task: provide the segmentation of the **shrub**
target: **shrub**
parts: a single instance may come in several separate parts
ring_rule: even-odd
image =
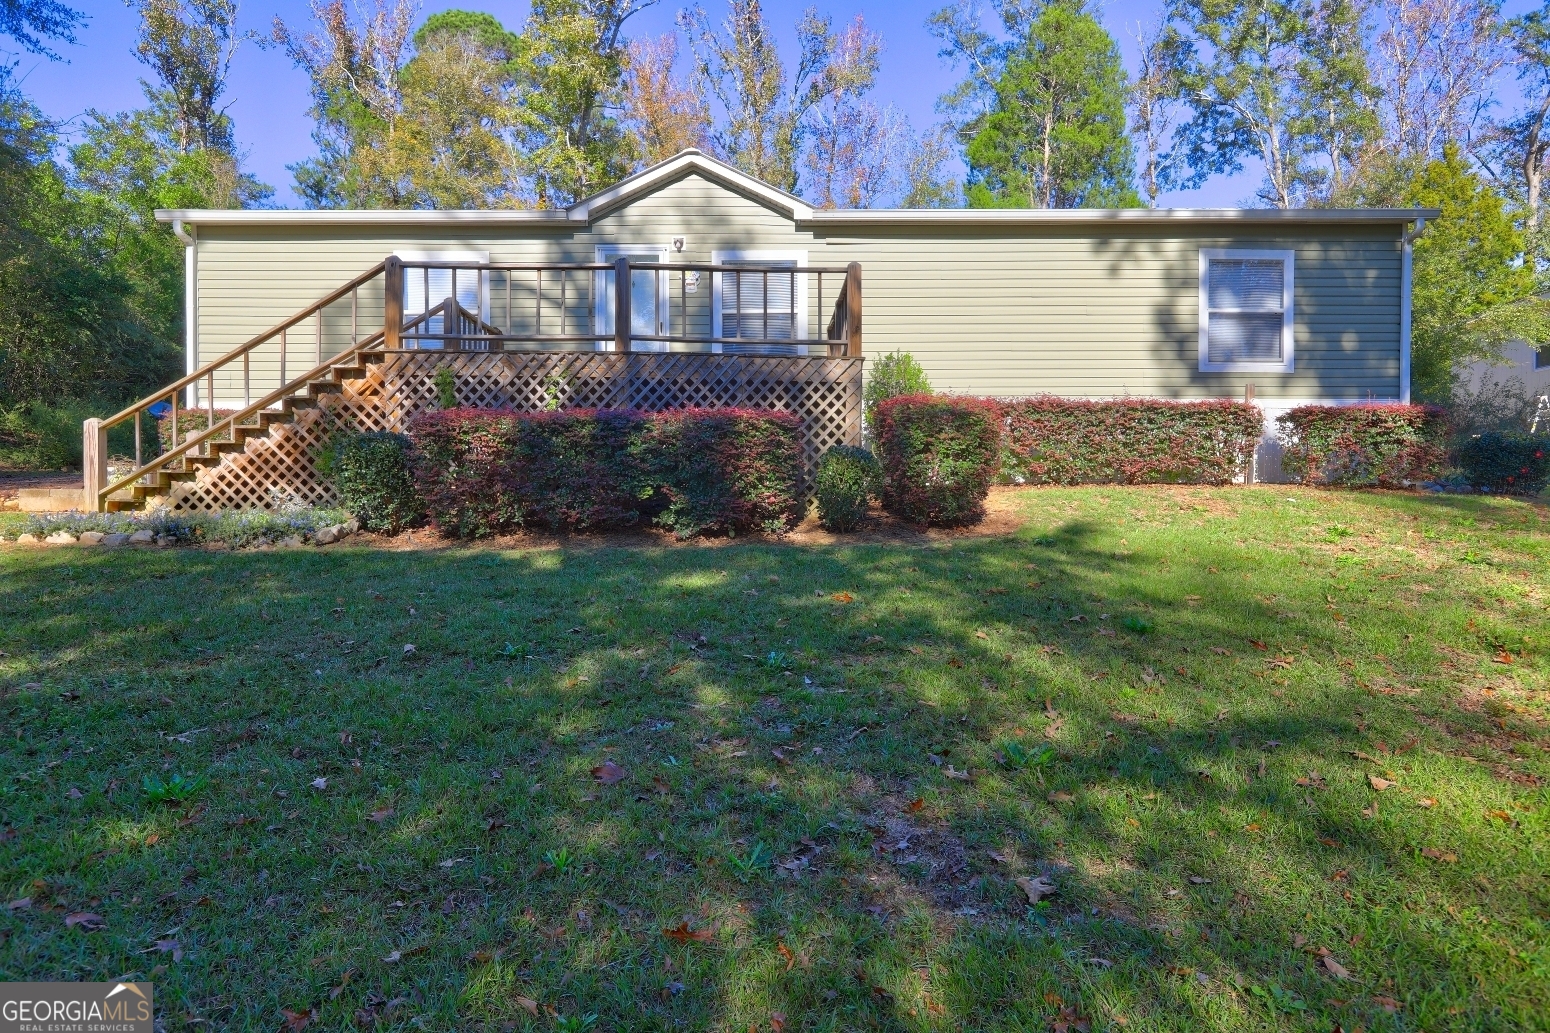
[[[1524,434],[1488,432],[1465,440],[1459,448],[1459,462],[1471,486],[1486,491],[1523,495],[1536,495],[1543,491],[1550,476],[1550,461],[1547,456],[1546,438]]]
[[[913,395],[886,400],[878,406],[879,443],[885,475],[885,506],[902,518],[919,524],[948,526],[975,522],[983,517],[983,504],[998,468],[1001,433],[1000,407],[991,400],[965,397]]]
[[[891,398],[909,395],[929,395],[933,391],[925,372],[910,353],[897,351],[882,356],[873,362],[868,370],[864,391],[864,409],[867,428],[875,443],[878,436],[877,409],[881,403]]]
[[[1092,401],[1045,396],[1001,404],[1006,420],[1002,476],[1021,482],[1070,485],[1097,483],[1159,483],[1226,484],[1242,472],[1263,433],[1263,415],[1256,406],[1232,401],[1177,402],[1145,399]]]
[[[437,367],[433,375],[432,381],[437,394],[438,406],[444,410],[452,409],[457,407],[456,382],[455,372],[450,364],[444,364]]]
[[[412,468],[413,443],[404,435],[388,432],[347,432],[335,436],[319,460],[319,469],[333,484],[342,506],[356,516],[364,527],[375,530],[394,532],[419,518],[423,510]]]
[[[755,528],[776,534],[797,517],[800,500],[801,454],[799,423],[793,414],[762,410],[736,409],[685,409],[649,415],[644,461],[650,491],[660,492],[667,504],[656,520],[682,538],[709,532],[733,533]]]
[[[780,529],[794,516],[799,499],[800,447],[797,419],[787,414],[744,410],[680,410],[663,413],[598,410],[567,410],[537,413],[458,409],[420,415],[411,428],[418,447],[416,474],[427,509],[440,527],[467,538],[524,526],[578,530],[629,524],[651,511],[659,523],[683,537],[717,530],[732,533],[751,528]]]
[[[1437,479],[1447,459],[1447,417],[1442,409],[1432,406],[1393,404],[1373,404],[1346,406],[1302,406],[1278,417],[1278,436],[1283,446],[1283,472],[1308,484],[1334,486],[1396,486]]]
[[[867,449],[837,444],[827,450],[819,461],[814,480],[814,493],[821,525],[830,531],[843,532],[854,530],[864,516],[870,502],[882,495],[883,471],[875,456]]]

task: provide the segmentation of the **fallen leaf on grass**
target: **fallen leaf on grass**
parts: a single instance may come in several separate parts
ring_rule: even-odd
[[[989,637],[985,632],[981,630],[977,630],[975,633],[975,637],[979,639],[988,639]]]
[[[1342,980],[1350,978],[1350,972],[1330,955],[1326,955],[1320,958],[1320,963],[1328,973]]]
[[[403,645],[402,654],[405,659],[414,656],[417,652],[417,648],[413,643]]]
[[[386,820],[394,814],[394,808],[387,808],[374,811],[367,815],[366,819],[373,822],[380,823]]]
[[[532,1017],[538,1017],[539,1013],[539,1006],[537,1002],[530,998],[518,995],[515,999],[515,1003]]]
[[[358,974],[358,970],[352,967],[348,969],[342,974],[340,983],[329,990],[329,1000],[336,1000],[345,990],[354,976]]]
[[[1397,783],[1374,775],[1368,774],[1368,782],[1375,791],[1382,792],[1394,787]]]
[[[796,963],[796,955],[781,941],[777,946],[777,953],[786,961],[786,971],[791,971]]]
[[[1074,1030],[1080,1033],[1088,1033],[1091,1028],[1090,1021],[1074,1007],[1068,1006],[1050,1020],[1052,1033],[1069,1033]]]
[[[284,1026],[288,1033],[300,1033],[308,1027],[316,1016],[315,1010],[309,1007],[298,1012],[291,1009],[282,1009],[282,1014],[284,1021]]]
[[[96,931],[106,927],[107,922],[102,916],[88,912],[77,912],[66,915],[64,922],[67,928],[79,928],[85,932]]]
[[[1401,1010],[1401,1003],[1390,997],[1382,995],[1373,995],[1372,999],[1373,1003],[1391,1014]]]
[[[680,943],[697,942],[704,943],[713,941],[715,934],[715,930],[709,927],[691,931],[686,921],[681,923],[676,927],[663,930],[663,935]]]
[[[1446,863],[1455,863],[1459,860],[1456,854],[1433,847],[1427,847],[1421,849],[1421,855],[1426,858]]]
[[[176,963],[181,961],[184,953],[177,939],[167,938],[154,941],[153,949],[159,953],[171,953],[173,962]]]
[[[1499,809],[1492,809],[1485,812],[1486,817],[1496,819],[1508,823],[1514,823],[1514,818],[1509,812]]]
[[[770,1022],[772,1033],[783,1033],[786,1026],[786,1017],[784,1013],[776,1011],[771,1013]]]
[[[626,776],[625,770],[612,760],[606,760],[603,764],[593,767],[591,773],[595,780],[604,785],[613,785],[623,780]]]
[[[1212,880],[1208,878],[1199,876],[1189,876],[1188,881],[1194,885],[1202,885],[1211,884]]]
[[[1435,798],[1427,797],[1422,797],[1417,799],[1416,804],[1422,808],[1429,809],[1435,806],[1437,802]]]
[[[1052,791],[1047,794],[1047,800],[1054,804],[1070,803],[1075,801],[1074,794],[1066,791]]]
[[[1263,651],[1268,651],[1269,647],[1263,642],[1256,640],[1250,640],[1250,644],[1256,649]]]
[[[1056,887],[1046,876],[1038,876],[1034,877],[1020,877],[1014,880],[1015,884],[1024,891],[1030,905],[1038,904],[1045,897],[1053,896],[1057,891]]]
[[[426,952],[428,948],[424,945],[400,951],[396,949],[382,959],[384,963],[392,964],[404,959],[410,957]]]
[[[905,810],[910,813],[916,813],[924,809],[925,804],[923,798],[917,798],[911,801],[906,805]]]
[[[843,591],[832,594],[831,598],[836,602],[842,604],[848,604],[853,602],[855,597],[849,591]]]
[[[312,788],[319,790],[323,790],[327,788],[327,777],[320,777],[313,780],[310,784]]]
[[[1511,654],[1504,650],[1498,652],[1493,658],[1494,663],[1505,665],[1509,665],[1513,663],[1514,659]]]
[[[30,908],[32,901],[30,897],[25,897],[11,901],[7,906],[7,911],[13,911],[24,910]]]
[[[1230,649],[1213,646],[1209,648],[1213,654],[1224,656],[1231,656],[1232,654]]]

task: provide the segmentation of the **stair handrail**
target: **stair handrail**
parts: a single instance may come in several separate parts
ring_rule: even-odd
[[[177,381],[134,403],[102,422],[102,429],[109,429],[188,386],[197,382],[284,332],[361,287],[383,272],[385,263],[379,262],[362,274],[299,312]]]
[[[346,350],[329,358],[309,371],[242,409],[222,419],[204,431],[190,436],[184,443],[158,456],[102,489],[94,501],[97,509],[115,492],[130,486],[136,481],[147,474],[185,456],[223,431],[231,430],[234,436],[240,421],[269,408],[274,403],[290,397],[337,366],[344,365],[358,354],[381,343],[384,336],[383,330],[379,329]]]

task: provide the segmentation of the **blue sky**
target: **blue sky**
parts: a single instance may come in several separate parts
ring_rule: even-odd
[[[136,60],[133,50],[138,15],[118,0],[76,0],[90,18],[77,46],[58,47],[66,62],[53,62],[23,54],[16,70],[23,88],[48,115],[74,125],[89,108],[115,112],[142,104],[138,81],[148,70]],[[305,76],[275,47],[262,48],[251,42],[244,44],[235,60],[227,97],[248,168],[276,189],[274,204],[297,205],[286,166],[312,154]],[[900,108],[918,129],[935,122],[935,99],[958,81],[958,74],[937,56],[937,43],[924,29],[925,18],[944,0],[901,0],[852,4],[837,0],[816,5],[840,23],[859,12],[885,39],[881,78],[873,99]],[[1164,195],[1163,203],[1172,206],[1235,206],[1249,202],[1260,180],[1259,169],[1247,166],[1237,177],[1215,177],[1199,190]],[[1120,44],[1128,66],[1133,68],[1137,25],[1155,20],[1161,5],[1155,0],[1110,0],[1101,7],[1103,19]],[[244,0],[238,25],[266,36],[276,14],[298,28],[312,24],[306,0]],[[452,7],[487,10],[514,29],[527,17],[527,3],[423,0],[423,14]],[[794,25],[803,9],[815,0],[765,0],[767,19],[780,31],[786,54],[794,53]],[[670,32],[683,0],[664,0],[630,21],[631,36]],[[1509,14],[1530,8],[1529,0],[1513,0],[1504,6]],[[710,15],[719,16],[723,0],[702,0]],[[1508,87],[1501,98],[1510,105],[1516,93]]]

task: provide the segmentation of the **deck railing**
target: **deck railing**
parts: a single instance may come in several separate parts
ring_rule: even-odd
[[[149,480],[183,457],[210,456],[212,445],[263,425],[250,422],[368,350],[714,352],[731,355],[804,355],[819,347],[830,357],[861,357],[861,266],[855,262],[843,267],[800,267],[778,264],[637,263],[623,257],[613,263],[533,264],[410,261],[391,256],[347,284],[234,349],[106,419],[89,419],[84,424],[84,484],[86,505],[104,509],[110,495]],[[133,420],[134,465],[130,472],[109,482],[107,467],[108,431]],[[144,416],[170,421],[169,447],[149,456],[144,440]],[[276,368],[278,386],[254,398],[254,358],[261,353],[264,365]],[[180,436],[180,404],[184,413],[203,408],[204,427]],[[299,349],[312,353],[305,373],[287,376]],[[642,282],[651,313],[638,320],[632,310]],[[217,416],[217,394],[243,405],[229,415]],[[382,316],[380,330],[371,325],[378,305]]]

